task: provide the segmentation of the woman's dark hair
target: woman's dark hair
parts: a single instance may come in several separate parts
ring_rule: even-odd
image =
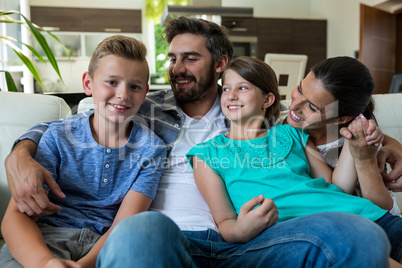
[[[280,115],[280,98],[277,78],[275,73],[271,67],[263,61],[258,59],[246,56],[241,56],[233,60],[228,66],[222,77],[222,81],[224,85],[226,71],[230,69],[234,71],[243,78],[252,84],[260,89],[265,94],[272,93],[275,97],[275,101],[271,106],[267,108],[265,116],[266,120],[272,125]],[[264,123],[262,127],[267,127]]]
[[[217,24],[206,20],[194,18],[182,17],[174,18],[167,21],[165,30],[163,32],[165,41],[170,44],[173,39],[176,35],[188,33],[196,35],[200,35],[206,38],[206,46],[212,55],[212,62],[216,62],[222,55],[227,55],[229,63],[232,59],[233,55],[233,46],[229,38],[228,31],[225,27],[217,25]]]
[[[338,101],[338,117],[347,116],[355,117],[362,113],[368,119],[375,119],[373,112],[374,110],[374,102],[371,96],[374,90],[374,81],[367,67],[359,61],[350,57],[343,56],[339,57],[329,58],[320,62],[312,67],[310,71],[314,74],[315,78],[320,81],[325,89],[329,91],[334,98]]]

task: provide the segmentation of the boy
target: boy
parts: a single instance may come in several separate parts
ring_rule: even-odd
[[[88,71],[83,74],[82,80],[85,93],[93,96],[95,110],[82,116],[76,116],[54,124],[44,134],[39,144],[35,159],[49,171],[67,196],[63,199],[50,194],[49,198],[63,209],[53,214],[37,218],[33,218],[19,212],[15,202],[11,200],[2,224],[2,232],[7,245],[3,247],[0,253],[0,267],[19,267],[18,263],[24,266],[45,267],[81,267],[95,267],[96,258],[107,237],[115,225],[122,219],[148,209],[155,195],[166,158],[166,144],[151,131],[132,119],[144,101],[148,88],[149,71],[146,59],[146,48],[140,41],[124,36],[113,36],[106,39],[98,45],[90,61]]]

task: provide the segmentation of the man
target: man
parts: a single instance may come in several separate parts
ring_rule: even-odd
[[[106,243],[98,259],[98,266],[105,267],[271,267],[287,266],[344,267],[348,266],[383,267],[387,266],[390,247],[387,238],[382,230],[371,222],[358,216],[340,213],[324,213],[303,217],[273,226],[248,243],[238,244],[224,242],[219,234],[208,207],[195,185],[192,170],[184,156],[195,144],[208,140],[214,136],[227,131],[220,108],[219,77],[232,57],[233,48],[224,29],[213,23],[198,19],[181,17],[168,22],[165,31],[166,39],[170,44],[169,55],[171,63],[169,69],[170,82],[174,91],[151,93],[139,112],[141,121],[149,127],[167,143],[169,158],[150,212],[146,212],[127,219],[118,224]],[[27,180],[32,193],[20,203],[21,211],[28,213],[49,213],[58,208],[48,202],[41,192],[42,182],[48,184],[51,189],[62,197],[49,176],[33,161],[27,152],[33,154],[36,146],[32,142],[22,140],[7,160],[7,168],[13,193],[28,191],[14,185],[30,175],[36,178]],[[256,205],[254,200],[250,200],[250,209]],[[32,139],[33,134],[20,137]]]

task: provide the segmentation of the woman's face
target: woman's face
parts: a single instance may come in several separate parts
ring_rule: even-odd
[[[334,98],[322,85],[321,81],[317,80],[311,71],[292,92],[291,96],[292,100],[290,107],[290,111],[287,117],[288,124],[295,128],[310,129],[319,129],[324,127],[328,124],[335,122],[338,117],[337,103]]]

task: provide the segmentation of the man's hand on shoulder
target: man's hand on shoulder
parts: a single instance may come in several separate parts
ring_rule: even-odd
[[[385,185],[391,190],[395,192],[402,192],[402,145],[396,140],[387,136],[386,136],[384,140],[383,146],[380,150],[377,155],[377,161],[379,169],[383,171],[386,169],[386,162],[390,165],[391,169],[390,173],[383,172],[382,174],[384,181]]]
[[[37,147],[36,143],[30,140],[23,140],[18,143],[5,161],[5,165],[8,184],[12,195],[20,212],[25,213],[30,216],[40,216],[49,215],[61,209],[61,207],[54,204],[49,201],[46,190],[43,188],[43,184],[47,185],[55,195],[61,198],[65,197],[60,188],[54,180],[49,172],[33,159],[33,157]]]

